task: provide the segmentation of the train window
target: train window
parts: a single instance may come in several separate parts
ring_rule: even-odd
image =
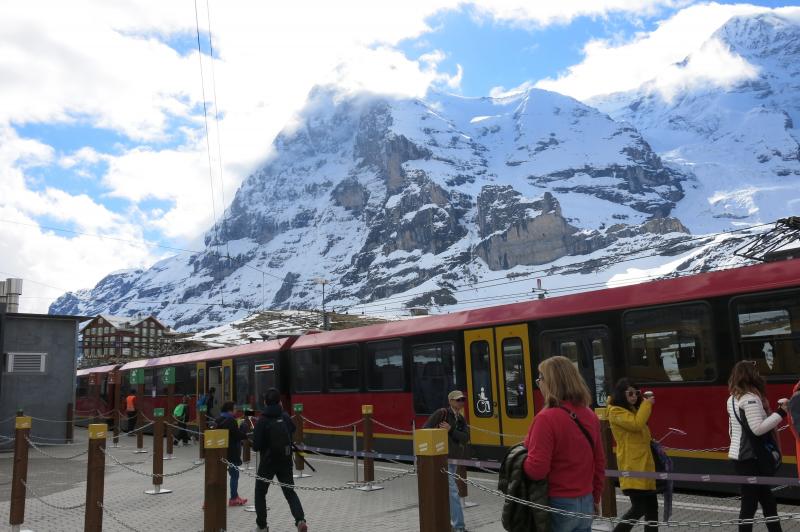
[[[472,405],[486,404],[490,405],[494,404],[492,393],[491,378],[491,371],[490,348],[488,342],[484,341],[471,342],[470,349],[470,355],[472,376],[473,392],[474,395]],[[491,417],[494,415],[492,407],[481,409],[476,407],[475,414],[478,417]]]
[[[525,367],[522,342],[520,338],[507,338],[502,341],[503,371],[505,390],[505,404],[507,416],[514,418],[525,418],[528,412],[527,403],[527,395],[525,373]]]
[[[392,390],[402,390],[404,386],[403,356],[401,340],[388,342],[372,343],[367,344],[367,386],[369,391]]]
[[[716,369],[712,354],[711,344],[712,340],[710,310],[705,304],[692,304],[688,305],[668,307],[627,312],[624,316],[624,323],[627,357],[627,375],[638,382],[680,382],[713,380],[716,374]]]
[[[322,364],[321,351],[317,349],[309,350],[293,351],[291,354],[294,379],[294,387],[296,392],[322,392]]]
[[[358,391],[360,388],[360,376],[359,353],[358,346],[353,345],[343,347],[329,348],[327,352],[327,385],[329,391]]]
[[[594,403],[599,406],[605,405],[608,385],[606,376],[608,362],[606,355],[609,338],[609,331],[604,327],[586,327],[577,329],[550,331],[542,332],[540,346],[542,360],[557,355],[564,356],[571,360],[583,377],[587,385],[594,396]]]
[[[800,291],[787,294],[742,298],[735,303],[735,311],[739,350],[742,359],[755,360],[762,375],[769,376],[790,375],[794,377],[800,372]]]
[[[434,344],[418,345],[412,347],[413,375],[414,375],[413,392],[414,406],[416,414],[430,414],[447,404],[447,394],[456,387],[455,347],[453,342],[446,342]]]
[[[237,361],[235,368],[235,395],[234,400],[236,404],[243,405],[249,403],[250,375],[250,363],[247,361]]]

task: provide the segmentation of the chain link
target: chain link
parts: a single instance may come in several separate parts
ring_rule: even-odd
[[[50,458],[68,460],[80,457],[88,453],[88,448],[74,455],[66,457],[55,456],[44,451],[34,442],[28,438],[25,439],[31,446],[35,450],[41,454]]]
[[[187,428],[189,427],[182,427],[165,422],[164,424],[177,430],[185,430],[187,433],[199,435],[201,434],[199,431],[195,431],[190,429]]]
[[[114,521],[125,528],[134,532],[140,532],[140,531],[127,524],[122,521],[109,510],[102,502],[98,501],[97,503],[99,508]]]
[[[407,434],[411,434],[414,432],[411,430],[407,430],[394,427],[387,425],[382,423],[376,419],[373,418],[373,422],[378,425],[387,429],[401,433]]]
[[[205,463],[194,464],[187,468],[176,472],[159,474],[149,472],[145,472],[132,467],[120,461],[113,455],[106,450],[101,448],[102,452],[116,464],[127,470],[139,475],[151,478],[154,477],[165,478],[177,476],[181,475],[202,467]]]
[[[647,526],[662,526],[670,528],[682,527],[687,528],[699,528],[704,527],[717,528],[725,526],[742,525],[749,525],[794,520],[800,519],[800,513],[795,513],[758,518],[742,519],[734,519],[719,521],[645,521],[597,516],[564,510],[539,504],[512,496],[484,486],[467,478],[463,478],[443,468],[441,472],[485,492],[505,500],[510,501],[538,510],[581,519],[599,521],[617,524],[623,523],[635,526],[641,524]]]
[[[32,494],[37,500],[46,506],[59,510],[75,510],[81,508],[85,506],[85,502],[72,506],[62,506],[51,503],[44,501],[40,495],[32,488],[28,486],[25,480],[20,479],[20,482],[25,486],[26,490]]]
[[[515,438],[521,438],[523,439],[527,437],[527,435],[510,434],[497,432],[492,431],[468,424],[467,425],[471,430],[475,430],[479,432],[486,433],[491,435],[508,437]]]
[[[729,450],[729,446],[725,446],[723,447],[712,448],[702,449],[689,449],[673,447],[664,447],[665,450],[673,451],[686,452],[697,452],[701,453],[712,452],[723,452]]]
[[[356,426],[362,422],[363,418],[347,424],[341,425],[326,425],[313,421],[302,415],[299,415],[302,419],[312,425],[323,428],[328,429],[340,429],[352,427]]]
[[[285,488],[300,490],[312,491],[333,492],[357,489],[365,484],[380,484],[389,482],[410,475],[416,475],[416,469],[414,468],[402,472],[366,483],[352,484],[341,486],[302,486],[291,483],[284,483],[274,479],[268,479],[255,474],[244,472],[247,475],[257,480]],[[235,465],[224,459],[220,460],[228,467],[236,467]]]

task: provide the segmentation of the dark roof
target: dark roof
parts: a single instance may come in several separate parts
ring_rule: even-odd
[[[26,313],[6,313],[5,317],[14,317],[34,319],[42,319],[65,320],[72,320],[80,322],[84,321],[87,319],[91,319],[91,317],[76,315],[64,315],[48,314]]]

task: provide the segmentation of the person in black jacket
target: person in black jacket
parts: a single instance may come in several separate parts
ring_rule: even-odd
[[[228,468],[230,476],[230,493],[229,506],[242,506],[246,504],[247,500],[242,498],[238,495],[238,487],[239,471],[238,466],[242,464],[241,455],[241,442],[246,436],[241,430],[233,412],[234,408],[234,402],[228,401],[221,406],[221,415],[216,419],[215,424],[218,429],[227,429],[229,433],[229,441],[227,459],[230,464]]]
[[[269,483],[259,478],[270,480],[276,477],[279,482],[288,485],[293,485],[291,454],[291,439],[296,427],[290,417],[282,408],[280,402],[280,392],[274,388],[267,390],[265,398],[266,404],[253,432],[253,449],[261,455],[255,489],[256,523],[258,531],[267,531],[267,516],[266,499]],[[296,524],[298,532],[307,532],[308,528],[301,503],[298,496],[293,488],[282,486],[282,492],[288,503]]]
[[[425,423],[424,428],[441,428],[448,431],[448,457],[455,459],[465,459],[466,449],[470,437],[469,428],[463,414],[466,399],[462,391],[455,390],[448,394],[449,408],[442,408],[433,413]],[[450,515],[453,532],[465,532],[464,514],[455,479],[452,475],[456,473],[458,465],[454,464],[448,464],[449,475]]]

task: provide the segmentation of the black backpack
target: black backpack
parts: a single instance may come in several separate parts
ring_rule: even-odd
[[[268,421],[267,427],[268,445],[266,457],[272,464],[281,465],[291,464],[292,443],[288,428],[282,417],[277,418],[273,418]]]

